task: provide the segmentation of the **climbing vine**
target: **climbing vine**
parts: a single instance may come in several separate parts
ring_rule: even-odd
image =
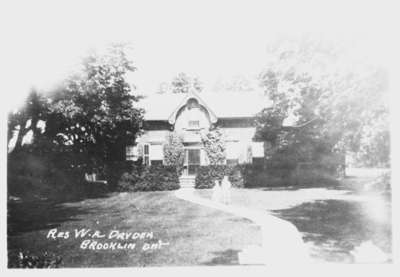
[[[202,136],[202,142],[210,164],[213,165],[223,164],[225,161],[225,151],[226,147],[223,134],[220,129],[216,128],[212,130],[211,130]]]
[[[168,134],[167,138],[167,142],[164,146],[163,150],[164,154],[164,164],[168,166],[175,166],[178,170],[179,171],[183,167],[184,159],[184,147],[183,142],[181,136],[175,132]]]

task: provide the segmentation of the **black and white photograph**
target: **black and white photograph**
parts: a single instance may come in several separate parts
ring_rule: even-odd
[[[396,26],[392,20],[396,10],[390,1],[117,1],[10,1],[2,3],[4,39],[1,62],[4,69],[3,112],[2,193],[4,210],[1,221],[4,227],[3,264],[7,271],[29,272],[34,268],[129,268],[133,269],[181,267],[210,268],[266,268],[277,265],[296,268],[326,265],[393,265],[396,261],[394,219],[396,196],[392,194],[393,140],[393,72]]]

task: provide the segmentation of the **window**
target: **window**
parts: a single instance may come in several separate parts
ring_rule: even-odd
[[[188,128],[191,129],[198,129],[200,127],[200,123],[199,120],[189,120],[188,124]]]
[[[153,163],[154,160],[163,160],[163,145],[161,144],[152,144],[151,147],[150,159]]]
[[[143,151],[143,161],[144,165],[150,165],[150,145],[148,144],[144,144]]]
[[[134,146],[127,146],[126,149],[126,160],[131,160],[136,161],[137,159],[138,154],[137,152],[137,148]]]

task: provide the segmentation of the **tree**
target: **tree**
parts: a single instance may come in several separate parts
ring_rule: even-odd
[[[215,83],[214,88],[215,91],[226,91],[245,92],[254,91],[257,86],[256,79],[257,78],[251,79],[243,75],[236,75],[226,80],[220,79]]]
[[[192,87],[195,91],[199,92],[203,89],[203,85],[202,84],[198,79],[197,77],[191,77],[185,73],[181,72],[175,77],[174,78],[171,83],[171,88],[172,93],[188,93]]]
[[[43,132],[39,125],[41,121],[45,122],[48,118],[49,108],[48,99],[43,95],[39,93],[36,89],[32,89],[29,94],[23,106],[18,110],[14,112],[9,113],[8,120],[8,142],[14,138],[15,142],[9,151],[13,151],[17,152],[21,150],[24,137],[30,132],[34,139],[38,140],[39,137]]]
[[[132,89],[125,79],[127,74],[136,70],[132,62],[126,55],[126,45],[112,45],[107,49],[106,53],[101,55],[95,52],[84,59],[81,70],[67,79],[61,87],[54,95],[51,109],[53,114],[63,118],[62,122],[57,125],[60,130],[58,136],[63,138],[65,143],[71,144],[74,153],[85,153],[93,159],[100,161],[121,160],[124,156],[124,147],[128,144],[134,144],[137,135],[140,131],[143,117],[143,111],[133,106],[140,98],[132,93]]]
[[[376,158],[378,148],[381,153],[388,153],[388,143],[378,139],[383,135],[388,133],[388,107],[384,100],[387,85],[386,74],[381,68],[371,65],[354,62],[345,55],[345,51],[322,41],[306,39],[301,41],[295,40],[276,44],[269,48],[271,58],[266,68],[260,75],[261,86],[274,102],[272,109],[265,110],[258,116],[258,137],[275,144],[278,137],[286,136],[285,145],[293,144],[301,140],[309,140],[316,144],[324,146],[326,151],[349,151],[358,152],[362,149],[367,152],[370,160]],[[300,128],[290,128],[284,125],[287,117],[296,118],[292,125]],[[388,164],[389,158],[386,154],[380,158],[379,164]],[[380,122],[374,129],[369,128],[374,125],[374,121]],[[380,145],[375,147],[369,146],[377,143]]]

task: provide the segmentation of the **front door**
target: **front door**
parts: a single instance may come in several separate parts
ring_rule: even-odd
[[[184,173],[186,175],[196,175],[198,169],[200,165],[200,149],[192,148],[189,148],[185,149],[185,154]]]

